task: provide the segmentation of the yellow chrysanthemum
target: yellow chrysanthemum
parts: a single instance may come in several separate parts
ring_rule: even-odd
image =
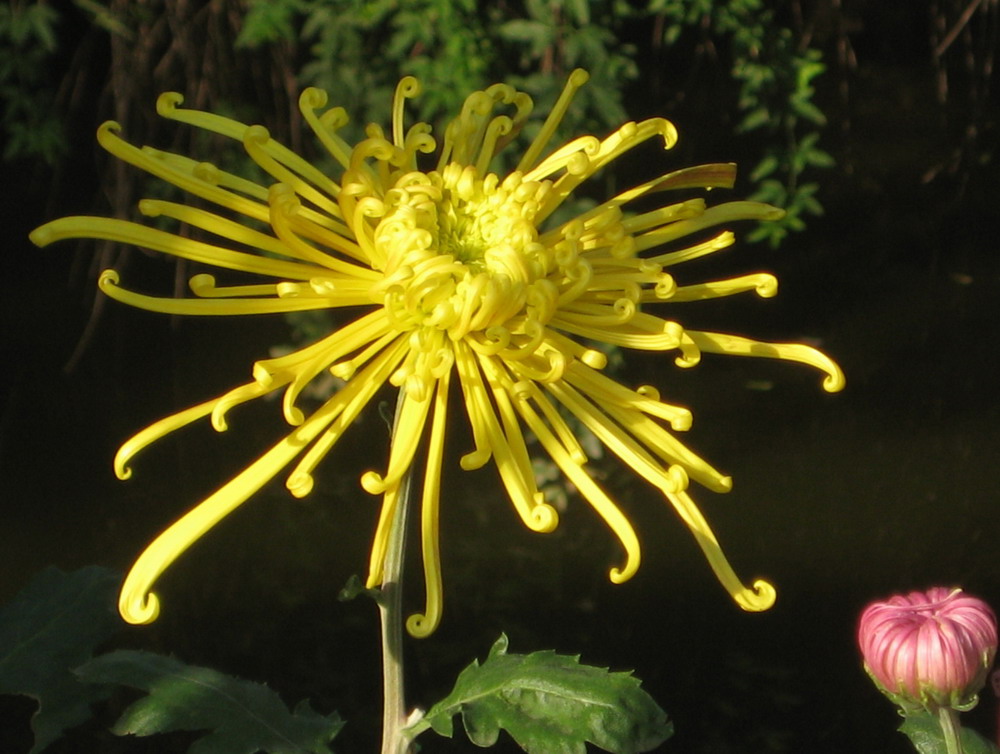
[[[123,444],[114,462],[117,476],[128,479],[132,456],[160,437],[205,416],[221,432],[229,409],[283,388],[283,412],[292,432],[156,538],[134,564],[122,588],[119,611],[130,623],[152,622],[160,610],[153,583],[183,551],[281,471],[292,466],[286,484],[296,497],[310,493],[313,470],[387,381],[403,391],[387,469],[362,475],[363,488],[384,498],[370,556],[369,587],[380,585],[388,537],[401,485],[420,446],[426,446],[420,518],[427,608],[406,622],[411,635],[429,635],[442,612],[438,531],[441,467],[451,382],[458,381],[475,444],[459,463],[467,471],[493,462],[519,516],[532,531],[551,532],[559,519],[536,485],[524,436],[525,427],[621,541],[625,562],[609,571],[612,582],[626,581],[639,567],[641,547],[628,518],[586,471],[587,457],[563,416],[567,411],[664,495],[690,529],[724,588],[746,610],[764,610],[774,602],[774,589],[764,580],[745,588],[728,564],[712,531],[687,493],[689,478],[716,492],[729,491],[732,482],[684,446],[672,433],[690,428],[691,413],[661,401],[654,387],[627,388],[601,373],[607,359],[585,340],[636,349],[678,352],[676,364],[692,367],[704,352],[760,356],[803,362],[825,371],[824,389],[835,392],[844,385],[843,373],[827,356],[804,345],[763,343],[731,335],[690,330],[651,311],[667,304],[753,292],[766,297],[776,293],[776,280],[765,273],[678,287],[666,269],[731,245],[731,232],[700,233],[728,221],[780,217],[780,209],[742,200],[708,208],[702,198],[677,201],[649,211],[626,215],[626,206],[643,196],[679,189],[732,187],[735,168],[721,163],[668,172],[558,225],[545,222],[581,183],[637,144],[658,136],[669,149],[677,139],[673,124],[659,118],[627,123],[603,140],[584,135],[542,157],[548,142],[587,73],[576,70],[514,171],[502,178],[489,170],[493,158],[520,131],[533,105],[529,96],[501,83],[470,95],[438,147],[427,124],[404,125],[404,102],[420,93],[416,79],[404,77],[395,93],[390,135],[373,123],[354,147],[336,134],[347,118],[319,89],[304,90],[299,107],[317,139],[344,168],[338,182],[271,138],[265,128],[181,107],[182,96],[167,92],[156,103],[161,116],[241,141],[250,157],[275,180],[270,189],[183,156],[127,144],[112,121],[100,127],[97,140],[113,155],[217,206],[220,213],[168,201],[145,199],[138,206],[145,216],[170,218],[205,233],[200,241],[125,220],[69,216],[39,227],[30,237],[40,247],[65,238],[100,238],[126,243],[221,268],[260,275],[260,284],[222,287],[207,273],[191,278],[192,299],[157,298],[124,289],[113,269],[101,274],[99,287],[112,298],[139,308],[174,314],[231,315],[348,308],[353,319],[306,348],[253,364],[253,381],[153,424]],[[344,381],[344,386],[308,416],[296,405],[300,393],[326,369]],[[699,240],[689,245],[670,243],[693,235]]]

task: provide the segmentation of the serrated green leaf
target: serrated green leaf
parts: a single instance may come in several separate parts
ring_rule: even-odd
[[[500,636],[481,666],[476,660],[460,674],[452,691],[446,698],[431,708],[420,723],[421,729],[431,727],[442,736],[451,737],[453,730],[453,715],[460,713],[470,740],[480,748],[493,745],[504,728],[528,754],[586,754],[586,741],[615,754],[651,751],[672,735],[673,728],[665,713],[640,686],[640,681],[627,672],[610,672],[606,669],[581,665],[577,657],[555,655],[551,650],[524,655],[507,654],[507,636]]]
[[[213,669],[188,665],[177,659],[140,651],[122,650],[98,657],[77,669],[77,673],[88,682],[121,684],[145,691],[149,694],[128,707],[111,730],[116,734],[144,736],[181,730],[209,732],[190,747],[189,754],[254,754],[261,751],[271,754],[330,754],[329,743],[344,725],[337,713],[325,717],[312,710],[307,702],[301,702],[291,714],[276,692],[263,685],[225,675]]]
[[[946,754],[947,749],[940,723],[937,717],[928,713],[909,715],[900,726],[898,730],[907,736],[919,754]],[[972,729],[962,727],[960,736],[964,754],[998,754],[999,748]]]
[[[121,576],[104,568],[90,566],[71,573],[65,573],[53,567],[40,573],[8,604],[0,608],[0,692],[30,696],[38,701],[39,707],[32,720],[35,741],[31,753],[39,752],[62,735],[64,731],[87,720],[91,716],[90,704],[108,696],[109,688],[81,683],[71,670],[92,656],[93,649],[124,627],[113,607]]]

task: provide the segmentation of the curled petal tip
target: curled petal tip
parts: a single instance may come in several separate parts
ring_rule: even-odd
[[[121,132],[122,128],[121,124],[113,120],[108,120],[103,122],[98,126],[97,133],[98,139],[99,141],[108,134],[116,134]]]
[[[305,420],[305,416],[301,409],[293,405],[288,405],[283,410],[283,415],[287,423],[291,426],[296,427],[302,425]]]
[[[206,294],[216,287],[216,280],[213,275],[204,273],[194,275],[190,278],[188,284],[191,291],[196,295],[200,296]]]
[[[554,530],[558,526],[559,518],[557,511],[550,505],[546,503],[541,503],[532,508],[530,514],[530,521],[527,522],[530,528],[534,531],[542,533],[548,533]]]
[[[406,621],[406,628],[408,633],[415,638],[425,638],[429,636],[436,630],[440,619],[434,619],[433,617],[417,613],[408,617]]]
[[[264,126],[258,124],[247,127],[243,135],[243,140],[244,144],[252,144],[260,146],[265,145],[270,141],[270,131]]]
[[[744,589],[732,595],[737,604],[744,610],[750,612],[759,612],[764,611],[772,607],[776,600],[776,590],[770,583],[758,578],[753,585],[753,589]]]
[[[669,121],[664,121],[661,133],[664,143],[664,149],[667,150],[671,149],[677,142],[679,138],[679,135],[674,125]]]
[[[176,108],[183,103],[184,99],[183,95],[177,92],[172,92],[168,91],[161,94],[156,101],[156,112],[162,117],[169,117]]]
[[[155,594],[150,593],[126,591],[124,586],[119,601],[119,611],[123,619],[127,622],[134,625],[142,625],[152,623],[158,617],[160,610],[159,600]]]
[[[314,479],[312,475],[304,472],[296,472],[289,476],[286,482],[286,486],[293,496],[297,498],[303,498],[309,495],[313,489],[314,485]]]
[[[461,468],[466,471],[469,471],[481,468],[491,459],[491,452],[487,449],[478,449],[462,455],[459,462]]]
[[[762,277],[755,289],[756,294],[762,298],[771,298],[777,296],[779,285],[777,278],[771,275],[767,275]]]
[[[419,80],[415,77],[411,75],[402,77],[398,84],[398,89],[401,95],[410,98],[418,96],[421,92],[421,86]]]
[[[830,372],[824,379],[823,384],[823,389],[827,392],[833,393],[841,391],[846,385],[846,378],[842,371],[837,367],[835,371]]]
[[[615,584],[621,584],[631,579],[637,571],[639,566],[639,558],[637,555],[634,557],[630,556],[625,566],[621,568],[613,567],[609,572],[609,580]]]
[[[120,281],[120,277],[116,270],[108,269],[102,272],[99,277],[98,284],[99,288],[103,290],[108,287],[113,287],[118,285]]]
[[[126,480],[131,478],[133,472],[128,463],[134,455],[134,450],[130,447],[132,443],[128,443],[119,449],[114,457],[113,466],[116,477],[120,480]]]
[[[225,418],[225,413],[228,407],[221,403],[220,402],[213,410],[210,417],[210,422],[213,428],[217,432],[224,432],[228,430],[228,424]]]
[[[681,368],[690,368],[699,364],[701,359],[701,353],[695,349],[688,348],[688,351],[682,350],[681,352],[674,360],[675,365]],[[684,344],[682,344],[682,349],[684,348]]]
[[[669,485],[671,494],[686,490],[689,484],[689,477],[686,470],[678,464],[672,464],[666,471],[665,478]]]
[[[372,471],[368,471],[361,476],[360,483],[364,490],[370,494],[375,495],[383,494],[386,490],[387,486],[382,476],[376,472]]]
[[[325,90],[315,87],[307,87],[301,93],[299,99],[300,106],[310,109],[318,109],[324,107],[328,101],[328,95]]]

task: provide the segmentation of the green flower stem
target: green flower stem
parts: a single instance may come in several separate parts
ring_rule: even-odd
[[[405,700],[403,670],[403,636],[402,583],[407,524],[410,505],[410,472],[408,471],[400,482],[400,488],[386,552],[379,606],[381,625],[383,669],[383,734],[381,754],[406,754],[410,749],[410,739],[402,734],[407,721]],[[401,388],[397,401],[393,430],[393,437],[398,426],[404,394]]]
[[[939,710],[939,719],[942,729],[947,751],[948,754],[963,754],[963,750],[961,742],[961,726],[959,721],[958,714],[954,709],[947,707],[941,707]]]

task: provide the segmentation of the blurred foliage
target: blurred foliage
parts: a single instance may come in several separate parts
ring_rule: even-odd
[[[40,159],[51,165],[64,155],[68,147],[61,120],[54,106],[55,90],[48,79],[49,61],[57,50],[56,26],[60,19],[59,12],[43,2],[27,3],[16,2],[0,5],[0,99],[3,109],[0,125],[4,137],[3,160],[9,161],[21,158]]]
[[[538,112],[546,112],[560,92],[565,75],[575,67],[585,67],[593,77],[562,124],[562,137],[585,132],[605,133],[628,119],[623,100],[630,83],[639,78],[637,44],[622,41],[630,31],[656,19],[664,44],[673,45],[687,32],[709,27],[713,36],[730,42],[732,59],[731,78],[739,88],[740,121],[736,133],[763,131],[767,142],[765,154],[751,174],[755,198],[787,209],[784,220],[760,225],[750,239],[767,239],[776,247],[789,231],[805,228],[804,215],[821,213],[816,184],[799,180],[808,167],[832,167],[833,159],[816,145],[824,116],[812,100],[812,80],[823,71],[818,49],[799,50],[800,39],[788,28],[776,24],[774,11],[764,9],[760,0],[651,0],[645,8],[613,0],[527,0],[522,4],[497,4],[483,10],[470,0],[384,0],[367,4],[344,0],[252,0],[237,43],[249,47],[301,40],[309,48],[299,72],[299,83],[327,89],[349,113],[360,115],[355,126],[388,120],[392,90],[399,75],[410,74],[433,84],[415,104],[419,118],[433,123],[458,110],[466,94],[501,79],[533,95]],[[378,58],[387,64],[372,68],[358,62]],[[540,122],[533,121],[522,138],[531,139]]]
[[[662,30],[662,42],[668,46],[678,44],[686,33],[710,33],[713,50],[727,49],[731,77],[738,87],[739,119],[735,130],[737,134],[757,132],[764,136],[764,154],[749,174],[755,189],[749,198],[779,206],[786,210],[786,216],[777,222],[763,223],[748,236],[749,240],[766,240],[776,248],[789,232],[805,229],[805,216],[822,214],[822,206],[816,196],[818,184],[801,180],[808,168],[832,168],[835,159],[818,147],[821,127],[826,124],[826,117],[813,100],[813,80],[825,71],[821,51],[809,46],[808,40],[780,20],[772,4],[765,5],[764,0],[649,0],[648,10],[658,19],[657,28]]]
[[[847,83],[855,62],[852,39],[864,34],[867,20],[878,16],[877,7],[848,0],[648,0],[508,0],[487,4],[466,0],[226,0],[169,3],[164,0],[76,0],[71,4],[18,0],[0,7],[0,126],[4,135],[3,160],[39,159],[56,166],[70,148],[68,131],[92,129],[79,105],[104,75],[97,104],[129,130],[152,138],[163,132],[150,116],[152,95],[167,88],[184,91],[189,105],[246,116],[235,103],[263,105],[275,116],[267,125],[277,137],[299,152],[305,146],[296,105],[299,90],[310,85],[322,88],[353,117],[344,136],[358,138],[365,123],[388,121],[392,90],[401,75],[413,74],[428,84],[423,96],[411,103],[415,117],[436,125],[460,106],[465,94],[502,79],[530,93],[543,114],[557,97],[566,74],[578,65],[591,71],[591,83],[580,92],[557,137],[586,132],[604,135],[638,109],[676,117],[672,104],[701,89],[715,92],[683,125],[725,134],[742,159],[748,159],[751,197],[783,207],[788,213],[782,221],[762,224],[749,237],[776,246],[823,210],[819,176],[835,164],[824,129],[830,107],[840,101],[836,124],[842,131],[850,127]],[[988,107],[1000,22],[1000,3],[924,0],[912,26],[924,35],[939,102],[957,149],[945,162],[927,167],[928,180],[942,173],[966,178],[992,161]],[[140,187],[108,166],[97,194],[110,196],[116,213],[133,205]],[[522,138],[530,139],[539,120],[528,123]],[[82,68],[99,69],[84,86]],[[826,72],[831,60],[836,67],[837,81]],[[664,50],[672,52],[668,65],[661,65]]]
[[[4,157],[39,156],[52,163],[68,148],[53,105],[56,85],[45,79],[51,56],[59,54],[55,24],[83,19],[111,40],[111,91],[117,121],[142,120],[135,98],[169,86],[189,93],[189,107],[210,106],[214,111],[236,101],[272,102],[278,111],[289,110],[290,145],[296,149],[294,99],[304,86],[323,87],[353,118],[344,136],[357,139],[368,122],[388,122],[393,88],[401,75],[411,74],[432,85],[412,104],[416,117],[436,125],[459,109],[466,94],[500,79],[528,92],[535,100],[537,113],[547,113],[572,68],[585,67],[591,74],[591,83],[580,92],[557,137],[588,132],[603,135],[628,119],[625,102],[639,76],[639,30],[656,21],[663,29],[662,43],[672,44],[688,33],[709,28],[713,37],[729,40],[733,60],[731,79],[739,88],[742,119],[737,132],[766,132],[767,153],[753,172],[758,198],[785,206],[790,212],[785,222],[755,232],[776,244],[789,229],[803,228],[803,215],[820,210],[813,185],[798,180],[805,168],[829,166],[833,161],[817,147],[818,132],[800,129],[802,122],[817,127],[824,118],[811,99],[811,80],[823,70],[818,50],[804,49],[792,30],[775,23],[773,11],[762,9],[761,0],[650,0],[646,7],[620,0],[518,0],[484,6],[471,0],[239,0],[178,6],[151,0],[131,4],[115,0],[80,0],[66,12],[41,2],[14,6],[0,15],[0,37],[6,42],[0,56],[8,147]],[[269,74],[241,84],[257,92],[237,91],[246,71],[245,57]],[[143,81],[143,87],[113,80],[124,71]],[[541,120],[530,120],[521,138],[531,139]],[[113,201],[117,208],[133,203],[129,201]],[[215,52],[228,44],[231,52]]]
[[[483,8],[471,0],[380,0],[363,4],[352,0],[251,0],[236,45],[257,49],[280,42],[303,46],[298,84],[322,88],[352,116],[355,139],[365,124],[389,122],[392,94],[400,75],[413,75],[430,86],[412,103],[417,119],[437,124],[458,111],[468,93],[502,80],[533,95],[538,113],[545,113],[561,91],[566,75],[576,67],[587,67],[592,81],[580,94],[562,126],[564,134],[591,130],[608,132],[626,118],[622,97],[626,83],[639,77],[632,46],[621,43],[616,32],[631,12],[624,4],[579,0],[565,4],[558,0],[530,0],[522,7],[504,4]],[[540,122],[528,125],[523,138],[530,139]]]

